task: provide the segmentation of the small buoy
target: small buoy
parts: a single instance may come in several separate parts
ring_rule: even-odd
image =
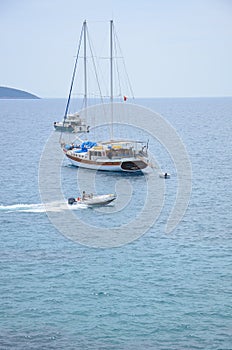
[[[170,174],[165,172],[166,173],[160,173],[159,176],[161,178],[166,178],[164,179],[170,178]]]

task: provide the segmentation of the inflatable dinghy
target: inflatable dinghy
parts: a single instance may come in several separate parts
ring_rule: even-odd
[[[69,198],[68,200],[68,204],[71,205],[85,204],[85,205],[93,207],[94,206],[103,206],[107,205],[116,199],[116,195],[114,194],[96,195],[87,195],[85,194],[82,198],[78,197],[79,198]]]

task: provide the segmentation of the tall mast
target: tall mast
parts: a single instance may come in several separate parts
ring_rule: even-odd
[[[113,20],[111,20],[110,23],[110,97],[111,103],[113,100]]]
[[[77,54],[76,56],[74,68],[72,77],[71,84],[70,88],[67,102],[64,115],[63,122],[63,126],[65,121],[66,120],[69,109],[72,92],[75,76],[76,73],[79,56],[82,42],[84,29],[84,22],[82,26],[81,33],[78,46]],[[61,131],[60,137],[60,141],[61,143],[62,133]]]
[[[86,19],[83,24],[84,32],[84,102],[85,110],[87,107],[87,60],[86,37],[86,26],[87,28]]]
[[[113,140],[113,20],[111,20],[110,23],[110,93],[111,111],[111,140]]]

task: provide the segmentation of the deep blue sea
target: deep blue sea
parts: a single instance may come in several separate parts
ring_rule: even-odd
[[[151,174],[136,176],[100,173],[96,175],[97,192],[117,192],[118,198],[115,205],[102,211],[90,209],[76,210],[73,215],[84,222],[92,225],[92,231],[124,225],[137,219],[137,228],[125,226],[125,235],[133,238],[129,242],[116,247],[100,248],[68,238],[55,226],[41,202],[39,183],[40,160],[49,137],[53,131],[53,122],[62,119],[66,101],[62,99],[18,100],[0,100],[1,136],[0,172],[1,176],[0,201],[0,349],[24,350],[29,349],[113,349],[117,350],[148,349],[162,350],[209,349],[232,349],[232,205],[232,179],[231,175],[232,153],[232,98],[140,99],[137,103],[162,115],[175,130],[186,149],[191,163],[192,172],[191,179],[192,191],[185,215],[173,231],[167,234],[165,227],[176,197],[179,176],[172,157],[172,149],[167,150],[155,140],[150,140],[150,149],[162,171],[169,171],[171,179],[160,179],[156,170],[154,184],[158,190],[165,186],[162,206],[155,222],[135,240],[133,234],[147,226],[147,214],[153,218],[153,206],[146,215],[139,216],[143,206],[147,180]],[[64,198],[78,195],[78,169],[70,166],[65,159],[60,168]],[[92,171],[83,171],[82,180],[87,187]],[[128,203],[124,190],[120,192],[121,187],[131,192]],[[48,178],[53,179],[53,171],[48,167]],[[84,241],[86,231],[79,232]],[[68,219],[63,225],[68,228],[70,223]],[[154,195],[154,204],[160,204]],[[120,197],[124,206],[120,207]]]

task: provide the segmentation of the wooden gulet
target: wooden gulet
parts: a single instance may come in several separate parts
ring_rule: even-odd
[[[111,19],[110,24],[110,91],[111,113],[111,127],[110,132],[111,140],[102,142],[93,142],[89,141],[85,142],[79,139],[80,143],[79,145],[61,143],[64,153],[71,163],[72,165],[88,169],[111,171],[136,172],[140,172],[149,165],[147,149],[148,145],[143,142],[127,140],[115,140],[113,133],[113,22]],[[70,101],[74,78],[76,71],[77,62],[80,50],[81,42],[83,37],[84,43],[84,89],[85,111],[87,106],[87,71],[86,66],[87,62],[86,55],[86,37],[87,23],[84,21],[81,34],[72,80],[68,101],[65,114],[66,112],[67,115],[68,107]]]

